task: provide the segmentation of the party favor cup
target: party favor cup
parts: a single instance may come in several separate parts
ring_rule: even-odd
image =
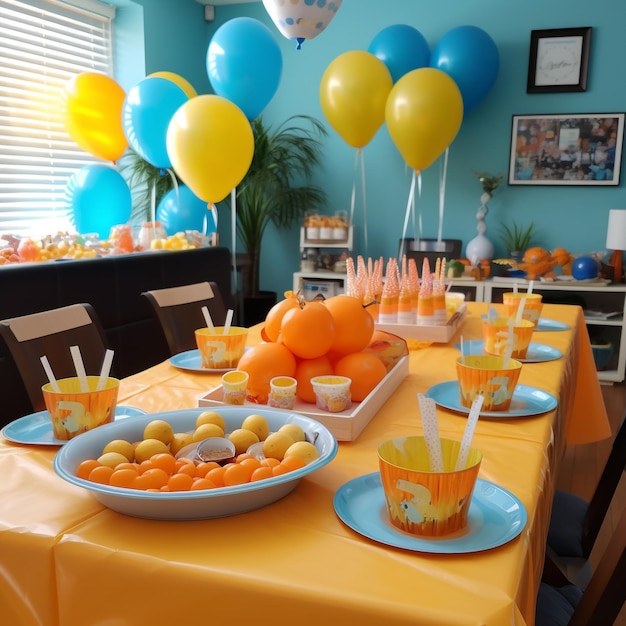
[[[311,384],[316,397],[316,407],[322,410],[334,413],[344,411],[352,406],[350,388],[352,382],[350,378],[341,376],[328,375],[326,376],[320,376],[311,378]]]
[[[82,391],[80,379],[76,377],[61,379],[57,381],[60,391],[55,391],[50,382],[42,386],[42,391],[46,407],[50,415],[55,438],[61,440],[68,440],[84,432],[113,421],[116,410],[119,386],[119,380],[111,377],[107,378],[101,390],[97,390],[100,376],[87,376],[88,391]]]
[[[499,356],[503,356],[507,347],[509,335],[509,319],[505,318],[496,318],[490,319],[483,319],[482,329],[484,344],[484,349],[487,353]],[[525,359],[533,333],[535,324],[529,320],[522,319],[518,322],[514,322],[512,329],[512,336],[513,346],[511,357],[515,359]]]
[[[435,537],[454,533],[466,527],[469,508],[482,458],[481,452],[470,445],[465,468],[455,472],[456,463],[461,445],[459,441],[441,439],[443,472],[432,472],[425,438],[420,436],[410,436],[387,440],[378,446],[379,467],[390,523],[399,529],[415,535]]]
[[[214,329],[202,328],[195,330],[196,341],[201,357],[202,368],[213,369],[220,369],[235,368],[244,352],[248,333],[248,329],[243,327],[230,327],[227,335],[223,335],[224,327],[218,326]]]
[[[521,299],[525,298],[524,310],[522,317],[530,321],[536,326],[540,317],[543,306],[542,295],[537,293],[533,293],[529,294],[525,292],[507,292],[503,294],[503,300],[505,317],[516,317]]]
[[[249,377],[247,372],[239,370],[233,370],[235,371],[226,372],[222,377],[223,400],[225,404],[236,405],[244,405]]]
[[[522,363],[514,359],[509,359],[505,365],[503,357],[486,355],[468,355],[457,358],[456,365],[461,405],[470,409],[474,400],[480,393],[484,398],[482,411],[496,411],[500,412],[509,410],[512,397],[521,371]]]
[[[270,392],[268,398],[268,406],[283,409],[293,409],[296,399],[297,379],[287,376],[280,376],[270,379]]]

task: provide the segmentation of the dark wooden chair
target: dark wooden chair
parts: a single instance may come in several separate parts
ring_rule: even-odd
[[[218,286],[215,282],[204,282],[157,290],[153,290],[142,293],[150,303],[165,335],[171,355],[197,348],[194,331],[199,328],[207,326],[202,311],[203,306],[207,307],[214,325],[223,325],[226,318],[227,311]]]
[[[604,553],[585,590],[564,580],[552,584],[541,582],[537,598],[536,613],[536,626],[608,626],[613,623],[620,612],[626,599],[626,525],[626,510],[624,510]]]
[[[34,412],[46,409],[41,388],[49,380],[41,362],[41,357],[46,355],[56,379],[75,376],[76,372],[70,350],[70,346],[79,346],[87,375],[98,375],[101,370],[107,347],[106,337],[96,313],[91,305],[82,303],[0,321],[0,335],[6,344],[24,384]]]
[[[546,554],[570,581],[584,589],[591,576],[591,569],[589,558],[626,465],[626,419],[623,419],[615,438],[607,461],[593,495],[589,502],[568,492],[557,490],[553,500],[551,517],[548,534]]]

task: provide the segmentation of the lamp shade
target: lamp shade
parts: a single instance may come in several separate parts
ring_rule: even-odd
[[[626,210],[616,209],[610,209],[609,214],[606,244],[607,249],[616,250],[626,250]]]

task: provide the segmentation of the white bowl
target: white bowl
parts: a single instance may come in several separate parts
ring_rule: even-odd
[[[271,431],[277,431],[283,424],[292,422],[300,425],[305,432],[308,440],[314,443],[319,452],[319,458],[302,468],[277,477],[236,486],[185,492],[152,492],[119,488],[92,482],[76,477],[76,469],[83,460],[98,457],[106,443],[115,439],[142,440],[144,426],[154,419],[163,419],[171,424],[175,432],[193,432],[196,419],[206,408],[180,410],[139,416],[108,424],[84,433],[69,441],[57,454],[54,460],[54,468],[58,475],[67,481],[91,491],[100,502],[109,508],[127,515],[149,519],[178,520],[207,519],[232,515],[253,510],[274,502],[290,493],[297,485],[300,479],[330,462],[336,455],[338,446],[335,438],[327,428],[315,420],[300,414],[271,409],[260,406],[254,408],[230,406],[213,409],[225,417],[227,433],[239,427],[250,413],[260,414],[266,417]]]

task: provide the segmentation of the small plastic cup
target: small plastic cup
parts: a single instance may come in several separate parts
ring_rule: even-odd
[[[268,405],[271,407],[285,409],[293,409],[296,399],[297,379],[287,376],[280,376],[270,379],[270,390],[268,398]]]
[[[457,358],[456,365],[461,405],[470,409],[474,400],[481,393],[484,398],[483,405],[481,410],[487,412],[504,412],[509,410],[512,398],[522,367],[522,362],[510,358],[505,365],[503,357],[487,355],[468,355]]]
[[[311,378],[311,383],[316,399],[316,407],[325,411],[334,413],[341,412],[351,407],[352,403],[350,389],[352,381],[350,378],[342,376],[328,375],[326,376],[320,376]]]
[[[539,320],[543,308],[542,295],[538,293],[533,293],[529,294],[525,292],[507,292],[503,294],[503,300],[505,317],[515,317],[518,311],[521,298],[525,298],[524,310],[521,318],[531,321],[536,326]]]
[[[443,536],[460,531],[467,526],[468,513],[482,458],[481,451],[470,446],[465,467],[461,470],[454,470],[462,442],[443,438],[441,444],[444,472],[432,472],[425,438],[420,436],[392,438],[380,444],[377,449],[381,479],[390,523],[401,530],[414,535],[433,537]]]
[[[69,440],[78,435],[114,420],[119,388],[119,380],[111,377],[107,378],[101,390],[97,390],[100,376],[87,376],[88,391],[82,391],[80,379],[76,376],[57,380],[60,392],[54,390],[51,383],[47,383],[41,387],[46,407],[50,415],[55,439]]]
[[[494,318],[490,320],[485,317],[482,324],[482,329],[484,344],[484,349],[487,353],[499,356],[503,356],[507,348],[509,333],[509,320],[506,318]],[[511,357],[515,359],[525,359],[535,326],[535,324],[529,320],[522,319],[520,322],[514,322],[512,334],[513,346]]]
[[[200,328],[195,331],[196,342],[201,356],[201,364],[203,368],[212,369],[219,369],[236,368],[238,363],[244,352],[248,334],[248,329],[243,327],[230,327],[227,335],[223,335],[224,327],[218,326],[213,330],[206,328]]]
[[[246,393],[249,377],[247,372],[239,370],[233,370],[222,375],[223,400],[225,404],[236,405],[244,405],[246,397]]]

